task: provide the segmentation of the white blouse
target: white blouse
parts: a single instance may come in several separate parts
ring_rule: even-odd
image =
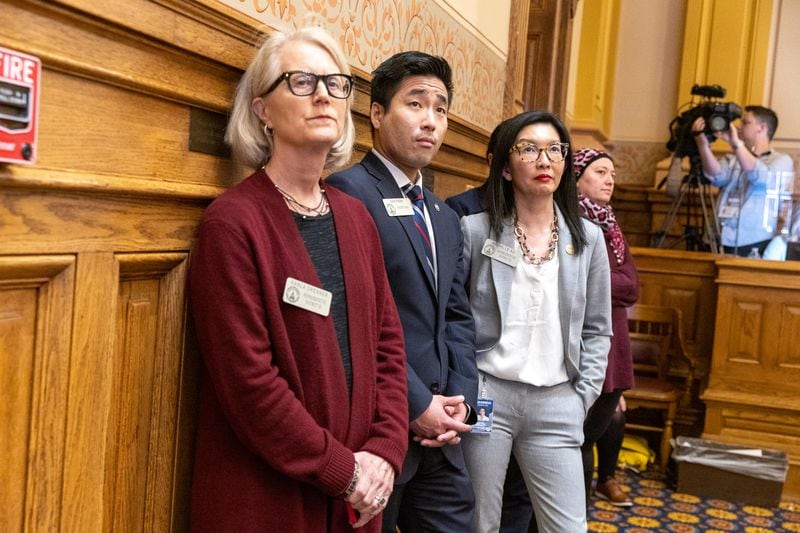
[[[478,368],[496,377],[543,387],[556,385],[568,381],[559,309],[558,277],[559,263],[557,253],[552,259],[539,266],[533,265],[521,258],[516,266],[510,292],[511,296],[504,318],[503,330],[499,341],[495,347],[478,357]]]

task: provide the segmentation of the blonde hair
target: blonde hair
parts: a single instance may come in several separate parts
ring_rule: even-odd
[[[318,46],[330,54],[342,74],[350,74],[350,68],[346,58],[334,38],[324,30],[315,26],[297,29],[273,32],[262,44],[239,82],[234,97],[233,105],[224,140],[232,147],[235,158],[251,168],[259,168],[265,165],[273,155],[273,136],[265,134],[264,125],[252,108],[252,101],[265,93],[270,85],[282,74],[280,70],[280,52],[284,45],[290,42],[305,42]],[[347,109],[344,126],[341,137],[334,143],[326,157],[325,169],[344,166],[351,158],[355,136],[355,131],[351,111],[353,94],[347,100]]]

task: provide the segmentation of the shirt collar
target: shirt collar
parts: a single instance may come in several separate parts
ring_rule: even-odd
[[[407,184],[411,183],[407,175],[403,172],[393,163],[374,149],[372,149],[372,153],[378,157],[387,168],[400,189],[402,190]],[[417,179],[416,184],[422,186],[422,176],[419,170],[417,172]]]

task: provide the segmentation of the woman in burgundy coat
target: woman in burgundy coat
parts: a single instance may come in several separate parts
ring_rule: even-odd
[[[260,47],[238,86],[226,138],[241,161],[257,171],[216,199],[205,213],[190,263],[190,303],[203,360],[196,453],[192,482],[191,525],[193,531],[331,532],[380,529],[380,517],[406,453],[408,435],[405,364],[402,330],[386,277],[378,234],[363,204],[321,182],[322,169],[344,165],[351,155],[355,131],[350,113],[353,83],[346,60],[333,38],[318,27],[275,33]]]
[[[614,479],[615,470],[624,432],[624,404],[623,391],[632,387],[634,383],[633,364],[629,340],[626,307],[632,306],[639,297],[639,283],[638,274],[627,244],[609,202],[613,193],[615,174],[614,162],[606,152],[590,148],[576,151],[573,160],[573,166],[578,183],[579,199],[584,216],[598,224],[603,230],[610,262],[612,309],[612,337],[603,391],[589,412],[584,424],[584,443],[582,447],[587,503],[591,494],[591,485],[594,468],[593,447],[597,442],[598,454],[598,478],[596,494],[613,505],[627,507],[633,504]]]

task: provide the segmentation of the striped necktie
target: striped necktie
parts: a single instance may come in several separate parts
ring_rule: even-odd
[[[424,203],[422,191],[419,186],[409,183],[403,187],[403,191],[411,201],[413,208],[413,220],[422,241],[424,251],[426,256],[428,267],[431,273],[435,273],[433,266],[433,253],[428,230],[424,215]]]

